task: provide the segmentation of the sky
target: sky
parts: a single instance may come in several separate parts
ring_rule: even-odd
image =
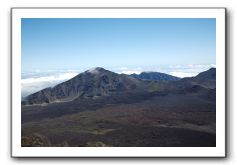
[[[79,73],[91,68],[100,67],[119,73],[131,74],[134,73],[139,73],[143,71],[158,71],[181,77],[186,77],[193,76],[211,67],[215,67],[216,47],[216,20],[212,18],[119,18],[24,18],[21,21],[21,41],[22,47],[21,51],[22,61],[22,90],[25,95],[66,80],[71,78]]]
[[[171,65],[198,64],[206,64],[215,63],[215,35],[216,31],[215,24],[215,19],[196,18],[192,19],[157,19],[125,18],[117,19],[101,18],[97,19],[89,18],[64,19],[60,18],[22,18],[22,71],[58,69],[84,68],[122,66],[148,66]]]

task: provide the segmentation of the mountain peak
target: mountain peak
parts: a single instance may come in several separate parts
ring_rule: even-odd
[[[144,85],[144,83],[134,78],[132,78],[128,75],[121,75],[110,71],[100,67],[96,67],[86,71],[69,80],[59,84],[52,88],[47,88],[37,92],[28,96],[27,96],[25,104],[39,104],[59,102],[66,102],[73,101],[77,99],[83,99],[92,98],[92,99],[113,94],[124,92],[129,92],[133,91],[138,87]]]
[[[86,73],[98,74],[99,72],[106,71],[104,68],[100,67],[94,67],[96,68],[92,68],[86,71]]]
[[[212,68],[214,67],[210,68],[209,70],[206,71],[216,71],[216,68]]]
[[[215,80],[216,78],[216,68],[211,68],[208,70],[200,73],[194,78],[198,79],[202,79],[203,80],[204,79],[205,80],[209,79],[208,80],[212,79]]]

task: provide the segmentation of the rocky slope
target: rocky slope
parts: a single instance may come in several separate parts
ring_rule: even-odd
[[[39,104],[57,102],[65,102],[74,100],[80,98],[82,99],[87,98],[94,98],[102,96],[107,96],[112,93],[128,91],[135,90],[139,88],[145,83],[137,79],[124,74],[117,74],[99,67],[92,70],[88,70],[67,81],[60,84],[52,88],[47,88],[35,93],[28,96],[23,104]]]
[[[158,81],[176,81],[180,79],[181,78],[177,77],[163,73],[157,72],[143,72],[139,74],[131,74],[131,76],[142,80]]]

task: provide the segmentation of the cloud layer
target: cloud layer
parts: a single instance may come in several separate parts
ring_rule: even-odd
[[[21,90],[22,90],[21,94],[22,98],[26,97],[27,95],[31,94],[48,87],[52,87],[60,83],[70,79],[78,74],[83,71],[81,70],[66,70],[52,71],[42,72],[38,70],[34,72],[24,73],[22,73],[21,86]],[[151,71],[160,72],[164,73],[183,78],[184,77],[190,77],[195,76],[199,73],[207,70],[212,67],[216,66],[213,64],[198,65],[194,65],[190,64],[191,65],[175,65],[156,67],[152,66],[142,67],[118,67],[104,68],[120,74],[139,74],[142,72],[147,72]]]
[[[70,79],[76,76],[79,73],[73,72],[70,72],[66,73],[58,73],[60,74],[55,73],[51,73],[52,75],[45,76],[39,77],[35,77],[25,78],[21,80],[21,88],[22,92],[21,93],[21,97],[23,98],[30,94],[34,93],[38,91],[48,87],[52,87],[62,82]],[[32,75],[33,77],[33,74]]]
[[[182,78],[185,77],[190,77],[195,76],[199,73],[207,70],[212,67],[216,67],[215,64],[206,64],[202,65],[198,64],[191,64],[187,65],[179,65],[161,66],[157,67],[155,66],[137,67],[119,67],[111,68],[111,70],[121,74],[121,73],[126,74],[131,74],[136,73],[134,74],[139,74],[142,72],[149,72],[151,71],[156,72],[160,72],[168,74]]]

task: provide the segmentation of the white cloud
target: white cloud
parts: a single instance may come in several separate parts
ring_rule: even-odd
[[[107,68],[107,69],[119,74],[135,74],[133,73],[137,74],[140,74],[144,69],[140,67],[128,66],[119,66],[115,67]]]
[[[77,75],[79,73],[61,73],[63,74],[49,76],[34,78],[30,78],[22,79],[21,82],[22,84],[35,83],[43,82],[54,81],[59,81],[69,79]]]
[[[128,67],[124,66],[113,68],[109,68],[112,69],[110,70],[120,74],[122,73],[125,74],[131,74],[136,73],[134,74],[139,74],[142,72],[147,72],[151,71],[164,73],[183,78],[184,77],[190,77],[195,76],[199,73],[207,70],[212,67],[214,67],[217,65],[213,64],[188,64],[186,65],[177,65],[159,66],[142,66],[144,67],[138,66]]]
[[[185,77],[192,77],[197,75],[199,73],[195,73],[181,72],[170,72],[169,74],[174,76],[182,78]]]
[[[143,71],[137,70],[123,70],[125,71],[120,71],[119,74],[135,74],[133,73],[138,74],[139,74]]]
[[[48,87],[52,87],[60,83],[70,79],[76,76],[79,73],[73,72],[69,72],[67,73],[62,73],[46,76],[39,77],[35,78],[26,78],[21,80],[21,83],[22,97],[26,97],[28,95],[43,89]]]
[[[201,72],[205,71],[213,67],[217,67],[216,66],[215,64],[190,64],[188,65],[179,65],[179,67],[176,66],[178,65],[170,66],[169,65],[169,69],[165,70],[164,68],[164,71],[165,73],[170,74],[174,76],[181,77],[181,78],[186,77],[191,77],[195,76]]]

